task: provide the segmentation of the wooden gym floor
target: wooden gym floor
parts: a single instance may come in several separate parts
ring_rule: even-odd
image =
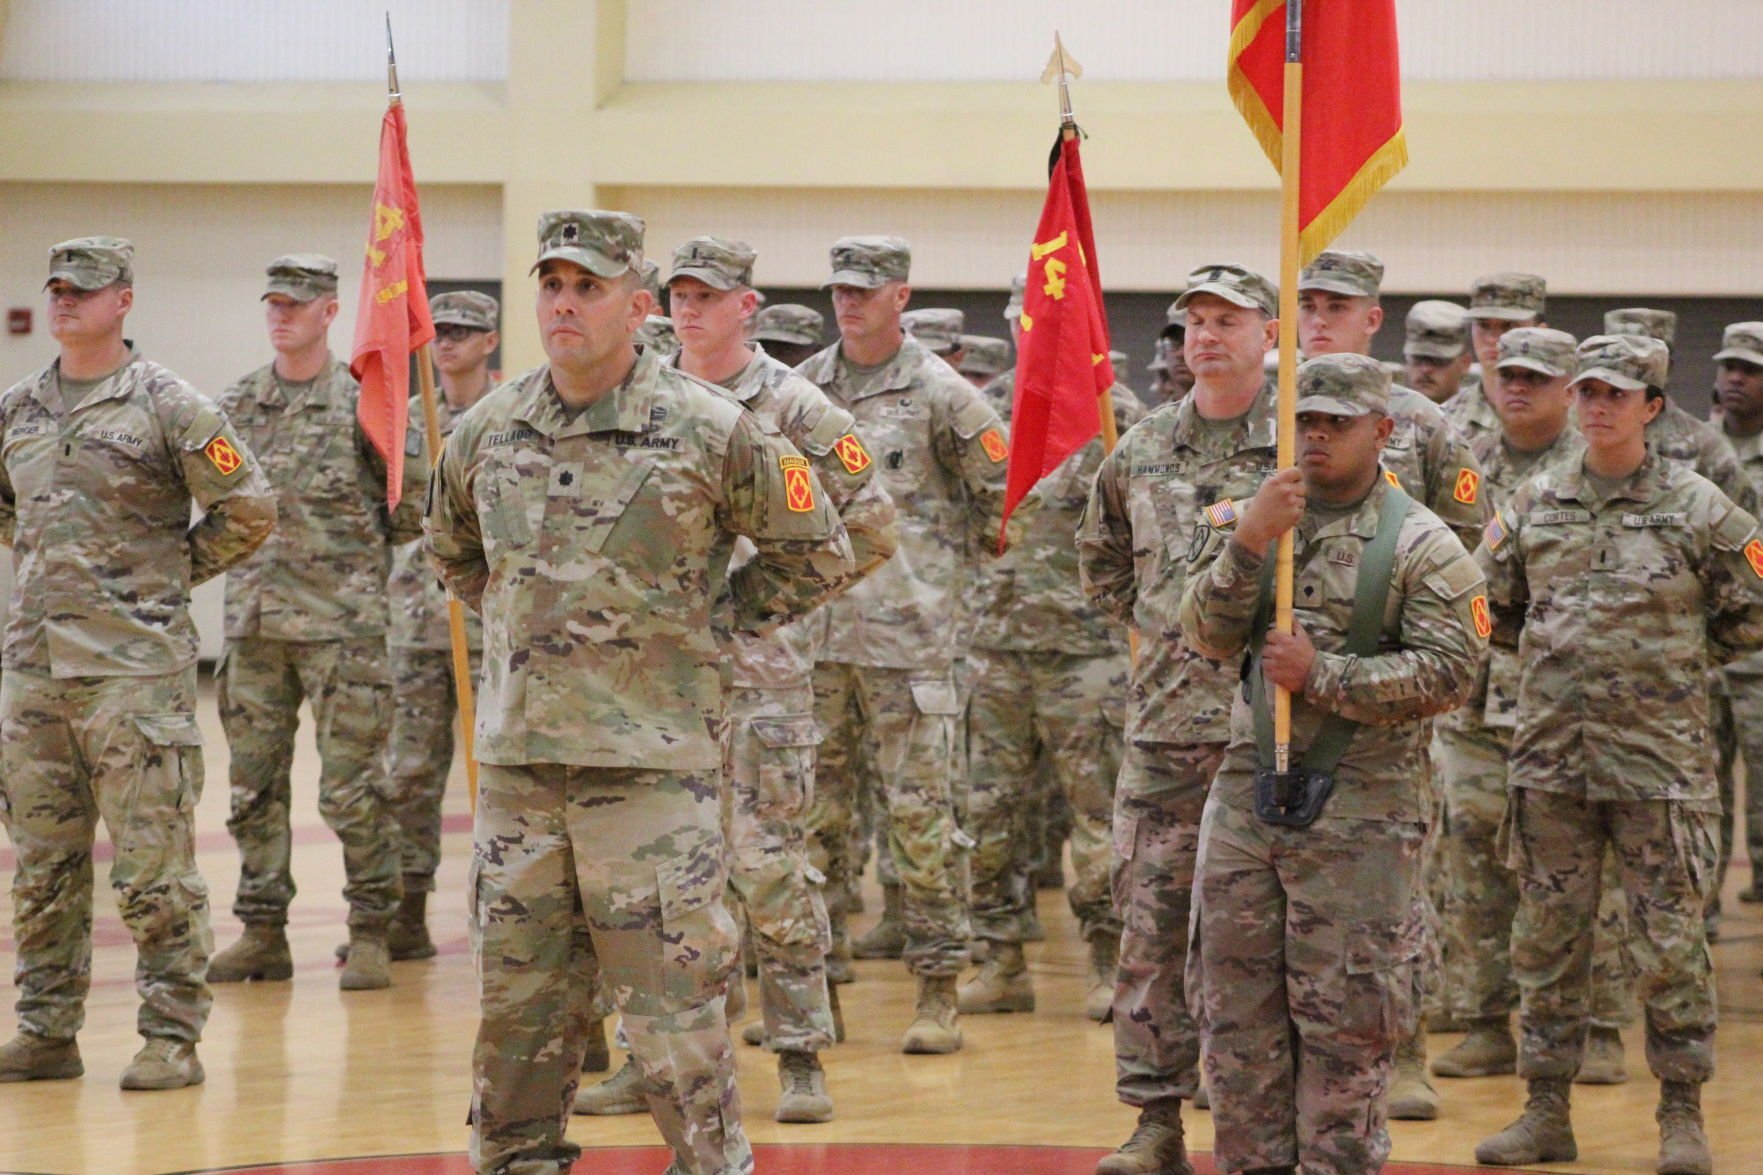
[[[238,1167],[410,1175],[461,1172],[476,1000],[463,918],[463,887],[470,840],[462,770],[454,772],[439,886],[429,917],[441,951],[434,960],[396,964],[390,991],[342,994],[331,949],[345,934],[340,851],[316,813],[317,764],[308,721],[303,725],[295,774],[295,873],[300,889],[289,926],[297,970],[291,983],[219,986],[201,1050],[207,1084],[174,1092],[123,1094],[116,1080],[137,1047],[132,944],[103,881],[108,848],[101,835],[93,985],[80,1042],[87,1074],[76,1081],[0,1085],[0,1172],[144,1175]],[[910,1014],[913,987],[898,962],[858,963],[859,981],[841,993],[851,1039],[824,1057],[838,1118],[825,1126],[780,1126],[771,1120],[777,1088],[770,1055],[737,1044],[747,1130],[759,1150],[761,1172],[1010,1171],[1026,1175],[1089,1175],[1096,1157],[1126,1138],[1135,1116],[1114,1099],[1111,1034],[1080,1014],[1085,954],[1060,895],[1043,893],[1039,904],[1049,941],[1029,948],[1040,1008],[1035,1014],[963,1018],[966,1048],[952,1057],[904,1057],[896,1047]],[[1725,931],[1714,949],[1721,989],[1720,1075],[1704,1095],[1719,1173],[1763,1172],[1763,1079],[1756,1064],[1763,1042],[1763,911],[1730,899],[1750,874],[1740,859],[1729,878]],[[1574,1115],[1582,1162],[1550,1170],[1616,1175],[1650,1173],[1656,1152],[1655,1084],[1646,1073],[1638,1029],[1628,1035],[1629,1084],[1574,1090]],[[1435,1123],[1393,1123],[1394,1160],[1411,1171],[1474,1168],[1474,1144],[1516,1115],[1522,1088],[1511,1077],[1437,1082],[1445,1107]],[[217,946],[232,942],[240,927],[229,911],[239,866],[227,831],[226,746],[206,683],[200,715],[207,742],[207,787],[198,815],[200,866],[212,890]],[[658,1173],[665,1164],[648,1118],[573,1119],[570,1136],[587,1148],[627,1148],[584,1157],[578,1171]],[[9,843],[0,861],[0,967],[12,964]],[[1210,1117],[1188,1110],[1190,1144],[1210,1148]],[[1433,1036],[1435,1053],[1457,1038]],[[374,1157],[331,1165],[314,1160]]]

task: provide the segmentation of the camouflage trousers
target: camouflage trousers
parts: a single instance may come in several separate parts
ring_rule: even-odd
[[[1744,761],[1743,796],[1746,832],[1746,849],[1752,870],[1753,886],[1763,881],[1763,665],[1755,665],[1753,657],[1738,665],[1730,666],[1726,672],[1726,684],[1735,741]],[[1723,796],[1723,845],[1731,846],[1735,805],[1730,796]],[[1731,772],[1722,771],[1723,781],[1731,781]],[[1723,860],[1731,853],[1728,846],[1723,853]]]
[[[142,1003],[136,1023],[141,1036],[199,1041],[213,1001],[205,977],[213,945],[207,888],[194,861],[194,813],[204,782],[200,734],[195,719],[196,669],[161,676],[56,679],[34,672],[9,668],[0,682],[0,821],[7,829],[18,857],[12,886],[19,1022],[26,1031],[54,1040],[72,1040],[82,1026],[91,977],[94,835],[101,818],[115,850],[108,878],[138,952],[136,987]]]
[[[514,766],[482,764],[467,901],[476,936],[482,1018],[473,1055],[471,1162],[481,1175],[554,1175],[569,1170],[581,1149],[564,1138],[585,1049],[592,987],[597,978],[622,1015],[632,1057],[646,1082],[649,1109],[681,1175],[729,1175],[752,1170],[753,1160],[742,1122],[722,995],[736,957],[736,927],[722,900],[726,879],[718,771],[687,773],[540,764]]]
[[[1579,1070],[1590,1017],[1588,994],[1592,964],[1592,923],[1599,903],[1604,857],[1611,848],[1627,899],[1631,952],[1638,975],[1638,991],[1645,1010],[1647,1061],[1660,1080],[1703,1082],[1712,1076],[1716,1017],[1713,972],[1702,921],[1703,904],[1717,869],[1717,816],[1675,801],[1587,802],[1576,797],[1529,789],[1512,792],[1505,834],[1507,860],[1520,880],[1520,904],[1512,935],[1512,959],[1522,996],[1519,1074],[1526,1078],[1570,1077]]]
[[[959,713],[957,692],[951,678],[898,669],[865,667],[829,662],[815,666],[815,718],[824,738],[818,757],[815,794],[809,815],[811,861],[826,879],[830,917],[837,934],[843,927],[850,869],[854,801],[862,778],[878,784],[890,858],[902,885],[906,943],[903,957],[912,973],[922,977],[958,975],[967,962],[968,916],[961,884],[961,853],[951,799],[954,729]]]
[[[1720,808],[1717,831],[1720,843],[1716,879],[1707,898],[1706,913],[1717,920],[1721,910],[1720,895],[1735,845],[1735,822],[1737,799],[1737,758],[1740,748],[1740,736],[1729,674],[1723,670],[1712,670],[1709,677],[1710,729],[1716,749],[1716,775]]]
[[[1200,822],[1209,786],[1223,756],[1224,744],[1127,744],[1115,799],[1111,896],[1123,924],[1112,1013],[1118,1099],[1132,1107],[1167,1098],[1193,1099],[1198,1087],[1199,1035],[1191,1010],[1187,949]]]
[[[241,852],[241,874],[233,912],[243,922],[285,926],[296,888],[291,871],[290,776],[301,700],[311,705],[320,757],[319,813],[343,845],[349,926],[373,931],[387,926],[402,896],[399,869],[400,835],[388,804],[384,756],[391,722],[392,690],[384,638],[299,642],[254,638],[228,639],[216,673],[218,706],[230,748],[231,813],[227,825]]]
[[[394,646],[389,649],[395,702],[387,751],[388,803],[400,833],[400,867],[405,892],[433,892],[440,855],[443,802],[455,752],[455,728],[458,709],[451,651]],[[481,676],[481,651],[470,652],[470,670],[474,686]]]
[[[1298,1165],[1307,1175],[1361,1175],[1379,1170],[1390,1152],[1385,1103],[1396,1045],[1416,1026],[1414,963],[1421,949],[1420,868],[1425,831],[1423,825],[1322,816],[1306,829],[1263,824],[1251,811],[1209,800],[1202,819],[1194,896],[1197,903],[1189,959],[1190,995],[1202,1035],[1218,1166],[1225,1171]]]
[[[1122,726],[1118,709],[1125,694],[1128,670],[1125,657],[974,649],[969,659],[979,672],[968,712],[968,795],[965,828],[977,843],[971,858],[973,936],[990,941],[1020,943],[1033,897],[1027,869],[1042,847],[1032,840],[1043,833],[1026,818],[1035,808],[1043,764],[1073,811],[1072,850],[1076,878],[1067,895],[1085,940],[1120,937],[1121,925],[1110,892],[1112,808],[1122,756]]]
[[[758,962],[759,994],[769,1050],[818,1052],[833,1043],[833,1025],[825,974],[825,957],[830,945],[830,927],[819,874],[809,863],[804,822],[814,791],[816,747],[821,739],[813,717],[813,689],[807,684],[791,689],[732,688],[726,691],[728,726],[724,759],[725,826],[728,842],[731,890],[744,909]]]

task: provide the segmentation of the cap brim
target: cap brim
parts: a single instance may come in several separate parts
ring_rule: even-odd
[[[1196,297],[1203,295],[1211,295],[1243,308],[1258,310],[1272,317],[1272,312],[1253,297],[1234,287],[1218,283],[1201,283],[1185,291],[1178,297],[1173,305],[1171,310],[1182,311]]]
[[[301,303],[311,302],[322,296],[323,292],[316,290],[309,284],[271,281],[264,292],[260,297],[260,301],[265,300],[273,295],[285,296]]]
[[[431,320],[435,326],[450,325],[461,326],[469,329],[487,332],[495,328],[485,326],[481,321],[474,318],[470,318],[458,313],[443,312],[432,315]]]
[[[1596,367],[1578,373],[1569,386],[1575,386],[1593,379],[1599,380],[1619,389],[1630,391],[1644,391],[1650,386],[1644,382],[1606,368]]]
[[[1535,371],[1551,378],[1558,378],[1568,374],[1566,369],[1550,364],[1531,356],[1517,356],[1497,362],[1495,370],[1520,369]]]
[[[1148,372],[1157,372],[1170,370],[1167,362],[1160,358],[1152,360],[1144,369]]]
[[[1358,403],[1328,396],[1312,396],[1303,398],[1298,401],[1294,411],[1298,414],[1312,412],[1340,416],[1357,416],[1370,414],[1377,410]]]
[[[1506,321],[1514,321],[1541,320],[1542,315],[1539,311],[1521,308],[1498,306],[1471,306],[1466,316],[1468,320],[1483,319]]]
[[[1404,357],[1425,357],[1448,361],[1454,360],[1462,356],[1467,349],[1467,345],[1458,345],[1455,349],[1436,344],[1424,343],[1409,343],[1404,346]]]
[[[1314,292],[1318,291],[1335,293],[1355,297],[1376,297],[1377,293],[1367,291],[1347,279],[1324,276],[1318,276],[1301,280],[1297,288],[1300,293],[1308,291]]]
[[[84,291],[96,291],[115,283],[121,276],[120,271],[107,268],[95,272],[87,269],[65,268],[53,269],[44,284],[44,288],[56,281],[65,281]]]
[[[544,262],[551,260],[563,260],[577,265],[598,277],[609,279],[623,274],[631,269],[629,262],[617,262],[594,251],[577,246],[561,246],[543,251],[529,270],[529,274],[537,271]]]
[[[865,289],[874,289],[886,284],[893,279],[861,271],[846,269],[836,271],[819,287],[826,290],[836,286],[847,286]]]
[[[1714,362],[1720,362],[1728,360],[1737,360],[1763,367],[1763,352],[1742,348],[1735,348],[1722,349],[1713,356]]]
[[[719,272],[705,268],[687,267],[676,270],[668,275],[663,285],[670,286],[675,281],[682,278],[691,278],[719,291],[733,290],[743,284]]]
[[[763,342],[775,342],[789,345],[802,346],[818,346],[820,340],[798,333],[770,330],[760,330],[753,335],[754,341]]]

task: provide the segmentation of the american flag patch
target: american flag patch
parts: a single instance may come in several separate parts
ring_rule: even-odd
[[[1484,543],[1490,552],[1496,550],[1502,541],[1507,537],[1508,533],[1499,514],[1495,514],[1486,525],[1484,529]]]
[[[1222,529],[1237,520],[1238,515],[1231,500],[1227,498],[1219,501],[1205,508],[1204,513],[1209,524],[1216,529]]]

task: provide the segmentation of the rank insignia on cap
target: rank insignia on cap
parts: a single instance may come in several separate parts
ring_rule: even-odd
[[[1480,477],[1476,471],[1468,468],[1461,468],[1455,481],[1454,497],[1459,502],[1472,505],[1477,501]]]
[[[834,450],[848,473],[855,475],[870,467],[872,463],[871,458],[855,433],[846,433],[835,443]]]
[[[1008,446],[1001,433],[996,429],[987,429],[979,438],[982,447],[988,457],[995,463],[1005,461],[1009,453]]]
[[[231,476],[243,465],[243,458],[226,437],[217,435],[203,449],[204,453],[219,472],[224,476]]]
[[[1759,578],[1763,580],[1763,540],[1753,539],[1744,547],[1744,554],[1752,570]]]
[[[1485,640],[1491,635],[1493,627],[1485,595],[1477,595],[1471,601],[1471,614],[1477,634]]]
[[[1225,498],[1205,508],[1204,514],[1208,523],[1215,529],[1221,529],[1233,523],[1239,518],[1231,499]]]
[[[793,512],[812,512],[815,508],[812,479],[808,460],[798,456],[779,456],[779,464],[784,476],[787,507]]]
[[[1384,477],[1386,481],[1391,487],[1399,489],[1402,487],[1399,479],[1394,472],[1386,469],[1384,472]]]
[[[1499,514],[1495,514],[1484,527],[1484,543],[1490,552],[1495,551],[1508,534]]]

